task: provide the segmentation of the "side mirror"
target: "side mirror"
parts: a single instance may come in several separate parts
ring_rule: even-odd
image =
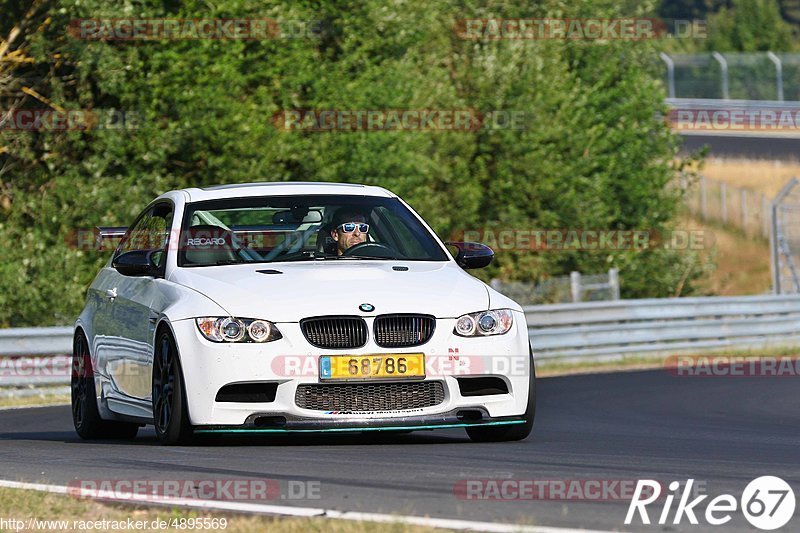
[[[121,274],[127,276],[156,276],[159,269],[156,262],[157,254],[164,253],[159,250],[135,250],[123,253],[113,259],[112,266]]]
[[[494,253],[492,249],[484,244],[472,242],[447,242],[446,244],[457,248],[458,252],[455,258],[458,265],[464,269],[474,269],[486,267],[490,264],[494,257]]]

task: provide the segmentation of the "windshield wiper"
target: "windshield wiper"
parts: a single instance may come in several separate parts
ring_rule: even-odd
[[[398,260],[398,258],[393,256],[389,257],[363,256],[365,255],[352,255],[348,256],[336,256],[337,259],[348,260],[348,259],[361,260]]]
[[[313,259],[325,259],[324,255],[317,257],[316,252],[310,252],[306,250],[300,252],[295,252],[291,254],[280,255],[271,261],[267,261],[270,263],[274,261],[277,262],[304,261],[309,261]]]
[[[285,262],[305,261],[312,260],[323,260],[329,257],[324,254],[316,255],[316,252],[306,251],[298,252],[290,254],[282,254],[268,261],[262,261],[262,263]]]
[[[206,263],[202,266],[218,266],[238,264],[243,264],[248,263],[247,261],[226,259],[224,260],[219,260],[215,262]]]

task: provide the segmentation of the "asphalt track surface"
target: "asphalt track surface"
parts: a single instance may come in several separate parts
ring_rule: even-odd
[[[712,497],[726,492],[738,496],[750,480],[763,475],[780,475],[800,497],[800,377],[679,377],[663,370],[574,376],[538,380],[538,407],[533,436],[519,443],[472,444],[461,429],[403,434],[366,434],[310,436],[205,437],[188,447],[162,447],[156,442],[151,428],[142,429],[135,442],[83,442],[74,434],[68,406],[0,411],[0,475],[3,479],[64,485],[76,479],[194,480],[243,478],[279,480],[282,493],[289,480],[319,482],[320,499],[265,502],[273,504],[550,526],[633,531],[711,531],[754,530],[738,510],[728,524],[721,526],[693,526],[684,518],[680,526],[645,526],[637,520],[627,527],[622,524],[630,501],[526,500],[521,501],[465,500],[455,496],[454,486],[462,479],[562,480],[635,480],[649,477],[665,483],[695,478],[709,498],[696,508],[701,511]],[[784,530],[800,529],[798,511]],[[656,521],[663,507],[649,507],[651,520]]]
[[[773,137],[714,135],[683,135],[682,153],[687,154],[692,153],[707,145],[710,157],[726,157],[775,160],[788,160],[797,161],[800,157],[800,137]]]

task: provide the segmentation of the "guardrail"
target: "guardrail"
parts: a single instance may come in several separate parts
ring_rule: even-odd
[[[533,306],[524,307],[534,352],[539,359],[564,358],[598,358],[628,354],[663,353],[688,350],[697,351],[724,348],[755,348],[780,345],[800,345],[800,296],[743,296],[731,297],[676,298],[629,300]]]
[[[73,327],[48,327],[46,328],[22,328],[0,329],[0,356],[27,355],[47,355],[71,353],[73,331]]]
[[[737,111],[759,111],[782,110],[797,112],[800,108],[800,101],[755,100],[685,98],[668,98],[664,100],[668,107],[672,109]]]
[[[660,354],[691,350],[697,352],[723,348],[739,349],[772,346],[800,346],[800,295],[758,296],[646,299],[524,306],[532,346],[538,360],[576,360],[616,358],[626,354]],[[53,328],[28,328],[0,330],[0,386],[63,385],[69,383],[70,357],[65,354],[71,353],[72,329],[68,327]]]
[[[665,118],[674,132],[683,135],[720,135],[726,136],[798,138],[800,127],[798,116],[800,112],[800,101],[747,100],[701,99],[667,98],[665,102],[669,110]]]

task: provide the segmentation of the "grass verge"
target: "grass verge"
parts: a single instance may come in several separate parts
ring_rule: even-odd
[[[660,356],[628,356],[617,359],[602,361],[586,361],[566,362],[555,360],[536,360],[536,378],[542,378],[555,377],[578,374],[601,373],[644,370],[663,368],[664,364],[664,358]]]
[[[796,347],[771,347],[758,349],[735,349],[721,348],[713,350],[703,350],[702,352],[680,351],[661,354],[623,356],[619,358],[597,361],[576,361],[538,360],[536,364],[536,371],[537,377],[554,377],[578,374],[601,373],[659,369],[669,370],[668,364],[674,362],[667,359],[671,356],[680,355],[715,356],[724,356],[732,358],[754,358],[800,357],[800,350]]]
[[[22,407],[55,404],[69,404],[71,400],[69,394],[44,392],[43,393],[29,396],[8,396],[4,395],[0,396],[0,408]]]
[[[359,522],[347,520],[332,520],[321,518],[302,518],[199,512],[161,507],[148,507],[111,503],[102,503],[95,500],[74,498],[70,496],[27,490],[0,488],[0,514],[6,521],[0,528],[5,531],[23,530],[9,525],[8,519],[21,520],[24,529],[29,529],[29,520],[38,520],[38,531],[126,530],[131,531],[225,531],[229,533],[259,533],[265,531],[280,533],[322,532],[329,533],[354,533],[378,531],[386,531],[396,533],[424,533],[444,530],[394,523]],[[188,528],[189,519],[195,519],[194,524],[204,524],[203,518],[208,518],[205,524],[211,526],[211,519],[217,519],[216,528]],[[129,520],[147,525],[143,528],[113,527],[114,522],[124,525]],[[175,527],[159,528],[154,520],[175,522]],[[223,528],[221,520],[226,520]],[[94,527],[88,527],[87,521]],[[106,524],[98,522],[105,520]]]

